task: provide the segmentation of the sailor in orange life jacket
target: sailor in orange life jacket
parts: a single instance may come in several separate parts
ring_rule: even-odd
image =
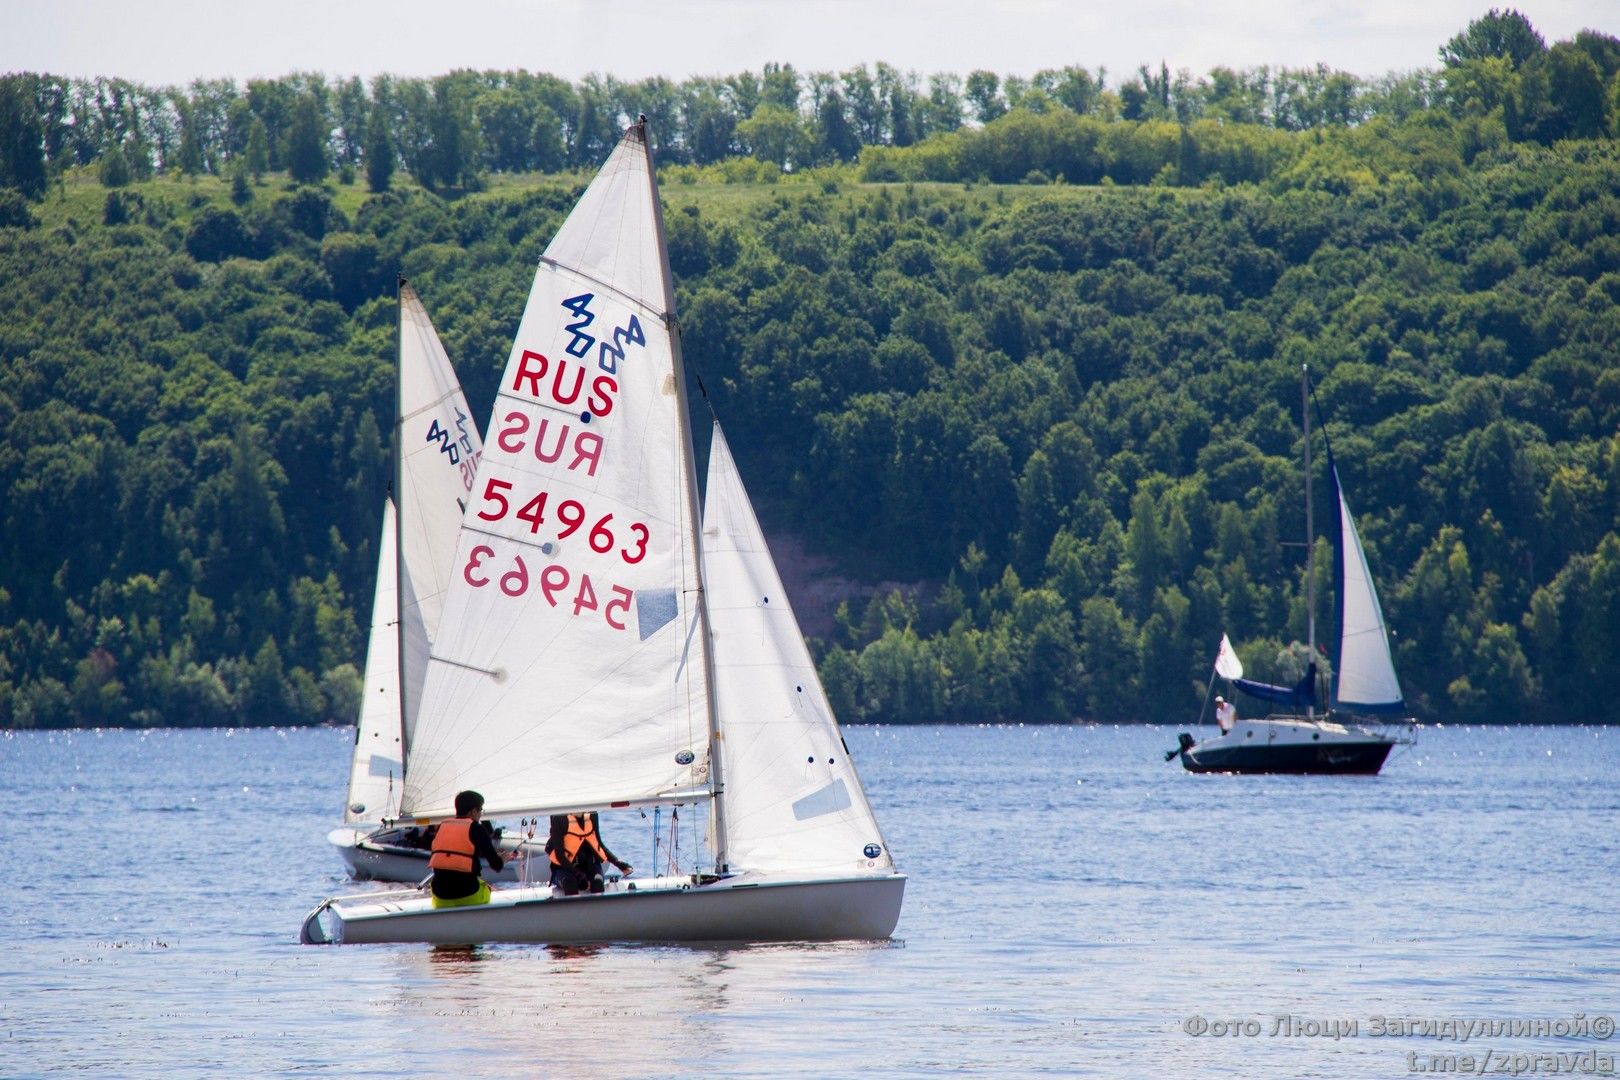
[[[603,863],[612,863],[626,876],[633,872],[633,867],[614,856],[600,839],[597,813],[557,814],[550,818],[550,835],[546,846],[551,862],[551,883],[566,895],[577,895],[582,889],[594,893],[602,893],[605,887],[602,872]]]
[[[454,803],[457,816],[439,824],[434,837],[429,865],[433,872],[431,887],[434,908],[476,905],[489,902],[491,894],[490,886],[480,878],[480,859],[486,860],[494,871],[503,869],[504,861],[494,845],[489,827],[482,822],[483,797],[477,792],[468,790],[457,793]]]

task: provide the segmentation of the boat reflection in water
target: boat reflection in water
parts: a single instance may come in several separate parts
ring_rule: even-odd
[[[872,978],[872,950],[897,950],[892,943],[845,942],[815,945],[759,945],[713,949],[660,946],[443,946],[400,952],[389,958],[398,992],[373,997],[367,1006],[403,1025],[418,1025],[423,1017],[445,1018],[458,1026],[457,1044],[473,1049],[467,1072],[478,1076],[481,1056],[491,1061],[535,1060],[537,1075],[624,1076],[670,1075],[770,1061],[783,1065],[798,1060],[807,1071],[826,1054],[827,1028],[821,1024],[782,1024],[782,1017],[802,1017],[811,1006],[832,1025],[845,1018],[868,1024],[871,1018],[852,1005],[842,1005],[850,985]]]

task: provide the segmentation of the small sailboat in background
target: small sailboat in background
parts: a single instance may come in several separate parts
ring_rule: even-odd
[[[418,713],[406,744],[401,816],[423,825],[450,817],[458,789],[481,792],[488,813],[532,817],[620,808],[707,807],[708,869],[608,881],[601,894],[564,896],[546,884],[497,889],[487,904],[438,908],[424,889],[329,898],[307,916],[299,938],[315,942],[785,941],[886,938],[897,923],[905,886],[872,815],[723,437],[713,437],[706,509],[701,520],[672,286],[645,119],[628,130],[543,254],[498,394],[474,498],[466,512]]]
[[[1414,742],[1416,726],[1408,714],[1390,652],[1387,630],[1365,555],[1329,446],[1328,469],[1339,524],[1334,534],[1334,584],[1339,649],[1333,671],[1329,711],[1319,715],[1315,616],[1314,525],[1311,500],[1310,389],[1308,368],[1302,374],[1307,552],[1308,659],[1303,677],[1294,686],[1276,686],[1242,678],[1242,667],[1224,646],[1217,660],[1217,673],[1229,678],[1237,689],[1278,709],[1262,719],[1239,719],[1214,738],[1198,741],[1185,732],[1179,736],[1179,746],[1165,757],[1179,757],[1185,769],[1195,772],[1319,774],[1377,774],[1394,746]]]
[[[415,883],[427,876],[431,837],[423,827],[396,822],[403,789],[405,754],[452,565],[463,505],[473,486],[483,443],[447,354],[416,291],[402,278],[399,283],[399,328],[396,385],[396,497],[385,501],[362,699],[342,825],[327,836],[355,878]],[[525,854],[539,849],[515,838],[500,842],[504,852]],[[509,862],[497,880],[517,880],[521,865]]]

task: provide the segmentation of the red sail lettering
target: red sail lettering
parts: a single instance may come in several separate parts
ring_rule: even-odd
[[[593,392],[588,403],[590,409],[596,416],[604,416],[611,412],[614,402],[613,395],[618,389],[616,381],[609,376],[603,375],[595,378],[592,384]]]
[[[552,391],[554,400],[560,405],[569,405],[576,401],[582,389],[584,374],[584,368],[580,367],[576,369],[572,390],[564,397],[563,384],[565,373],[573,366],[565,362],[560,362],[553,378]]]
[[[542,417],[539,421],[539,425],[536,434],[535,449],[535,456],[537,460],[548,463],[554,463],[560,458],[570,430],[569,424],[562,424],[554,446],[549,452],[544,447],[544,440],[547,430],[550,425],[548,418]]]
[[[548,370],[549,362],[544,355],[525,349],[521,355],[518,369],[515,374],[511,388],[513,392],[524,392],[522,384],[526,381],[530,384],[527,393],[536,398],[541,396],[540,383]]]
[[[528,431],[529,421],[527,415],[520,411],[514,411],[507,414],[503,419],[507,426],[503,427],[497,435],[497,445],[507,453],[519,453],[526,447],[526,440],[520,437]]]
[[[601,436],[591,432],[581,432],[575,438],[575,459],[567,466],[570,471],[577,470],[581,463],[588,461],[587,474],[593,477],[600,458],[603,441]]]

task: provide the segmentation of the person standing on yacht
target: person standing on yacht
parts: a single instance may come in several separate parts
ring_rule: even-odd
[[[1235,706],[1219,695],[1215,698],[1216,708],[1215,712],[1217,724],[1222,734],[1230,732],[1236,720],[1236,713]]]

